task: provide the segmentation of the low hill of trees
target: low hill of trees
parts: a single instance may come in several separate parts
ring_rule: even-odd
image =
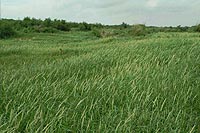
[[[103,25],[98,23],[96,24],[91,24],[84,22],[80,23],[72,22],[67,22],[64,20],[60,20],[47,18],[44,20],[27,17],[26,16],[23,20],[5,19],[0,20],[0,38],[8,38],[16,35],[17,32],[21,33],[29,33],[33,32],[42,33],[53,33],[62,31],[63,32],[67,32],[72,30],[79,31],[83,31],[85,32],[94,30],[97,36],[100,37],[100,34],[98,30],[107,29],[109,28],[123,30],[128,29],[132,32],[128,32],[130,33],[137,36],[144,35],[148,33],[161,32],[200,32],[200,25],[198,25],[190,27],[187,26],[183,27],[179,25],[180,26],[174,27],[157,27],[141,25],[131,25],[127,24],[124,22],[120,25]]]

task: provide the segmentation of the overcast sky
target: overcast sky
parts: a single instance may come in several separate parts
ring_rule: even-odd
[[[21,19],[26,16],[34,17],[43,19],[48,17],[52,18],[63,19],[70,21],[80,22],[84,21],[92,23],[115,24],[120,24],[124,22],[131,24],[142,23],[148,25],[154,25],[163,26],[170,25],[174,26],[181,25],[194,25],[200,22],[200,0],[2,0],[2,18],[8,18]]]

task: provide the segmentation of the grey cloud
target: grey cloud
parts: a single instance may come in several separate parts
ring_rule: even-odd
[[[10,18],[18,18],[18,17],[22,18],[25,16],[29,16],[38,18],[53,17],[51,18],[65,19],[69,21],[79,21],[77,22],[85,21],[94,23],[99,22],[106,24],[119,24],[123,22],[127,22],[131,24],[136,23],[145,23],[149,25],[191,25],[195,24],[199,21],[200,23],[200,1],[194,0],[157,0],[156,5],[152,6],[148,6],[147,3],[148,0],[83,0],[24,0],[20,0],[22,3],[15,1],[13,5],[12,0],[7,0],[6,4],[3,3],[2,10],[3,8],[3,16]]]

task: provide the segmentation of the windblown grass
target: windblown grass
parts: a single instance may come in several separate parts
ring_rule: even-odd
[[[9,132],[192,132],[200,132],[200,108],[199,104],[200,98],[200,41],[199,34],[185,33],[173,33],[149,35],[143,39],[125,38],[111,38],[97,39],[89,33],[80,33],[77,35],[72,33],[70,34],[32,34],[20,39],[0,40],[0,132],[4,133]]]

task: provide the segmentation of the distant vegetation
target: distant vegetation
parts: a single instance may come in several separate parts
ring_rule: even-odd
[[[88,31],[92,31],[96,37],[105,37],[120,34],[112,31],[118,29],[125,32],[121,32],[121,33],[125,33],[134,36],[145,36],[146,34],[158,32],[200,32],[200,25],[189,27],[185,26],[184,28],[180,25],[176,27],[162,27],[146,26],[141,24],[135,25],[131,25],[127,24],[124,22],[120,25],[103,25],[98,23],[96,24],[89,24],[85,22],[80,23],[72,22],[67,22],[64,20],[60,20],[47,18],[44,20],[27,17],[26,16],[23,20],[19,20],[7,19],[0,20],[0,38],[8,38],[13,36],[17,33],[34,33],[32,32],[39,33],[54,33],[59,32],[78,31],[82,31],[86,32]]]
[[[6,23],[2,23],[2,25],[0,22],[0,38],[3,39],[11,37],[15,35],[16,35],[16,33],[12,27],[10,27],[12,26]]]
[[[130,32],[133,36],[145,36],[147,34],[147,30],[145,25],[138,24],[140,25],[136,25],[132,26],[132,28]]]
[[[200,32],[200,24],[196,26],[195,29],[196,32]]]

